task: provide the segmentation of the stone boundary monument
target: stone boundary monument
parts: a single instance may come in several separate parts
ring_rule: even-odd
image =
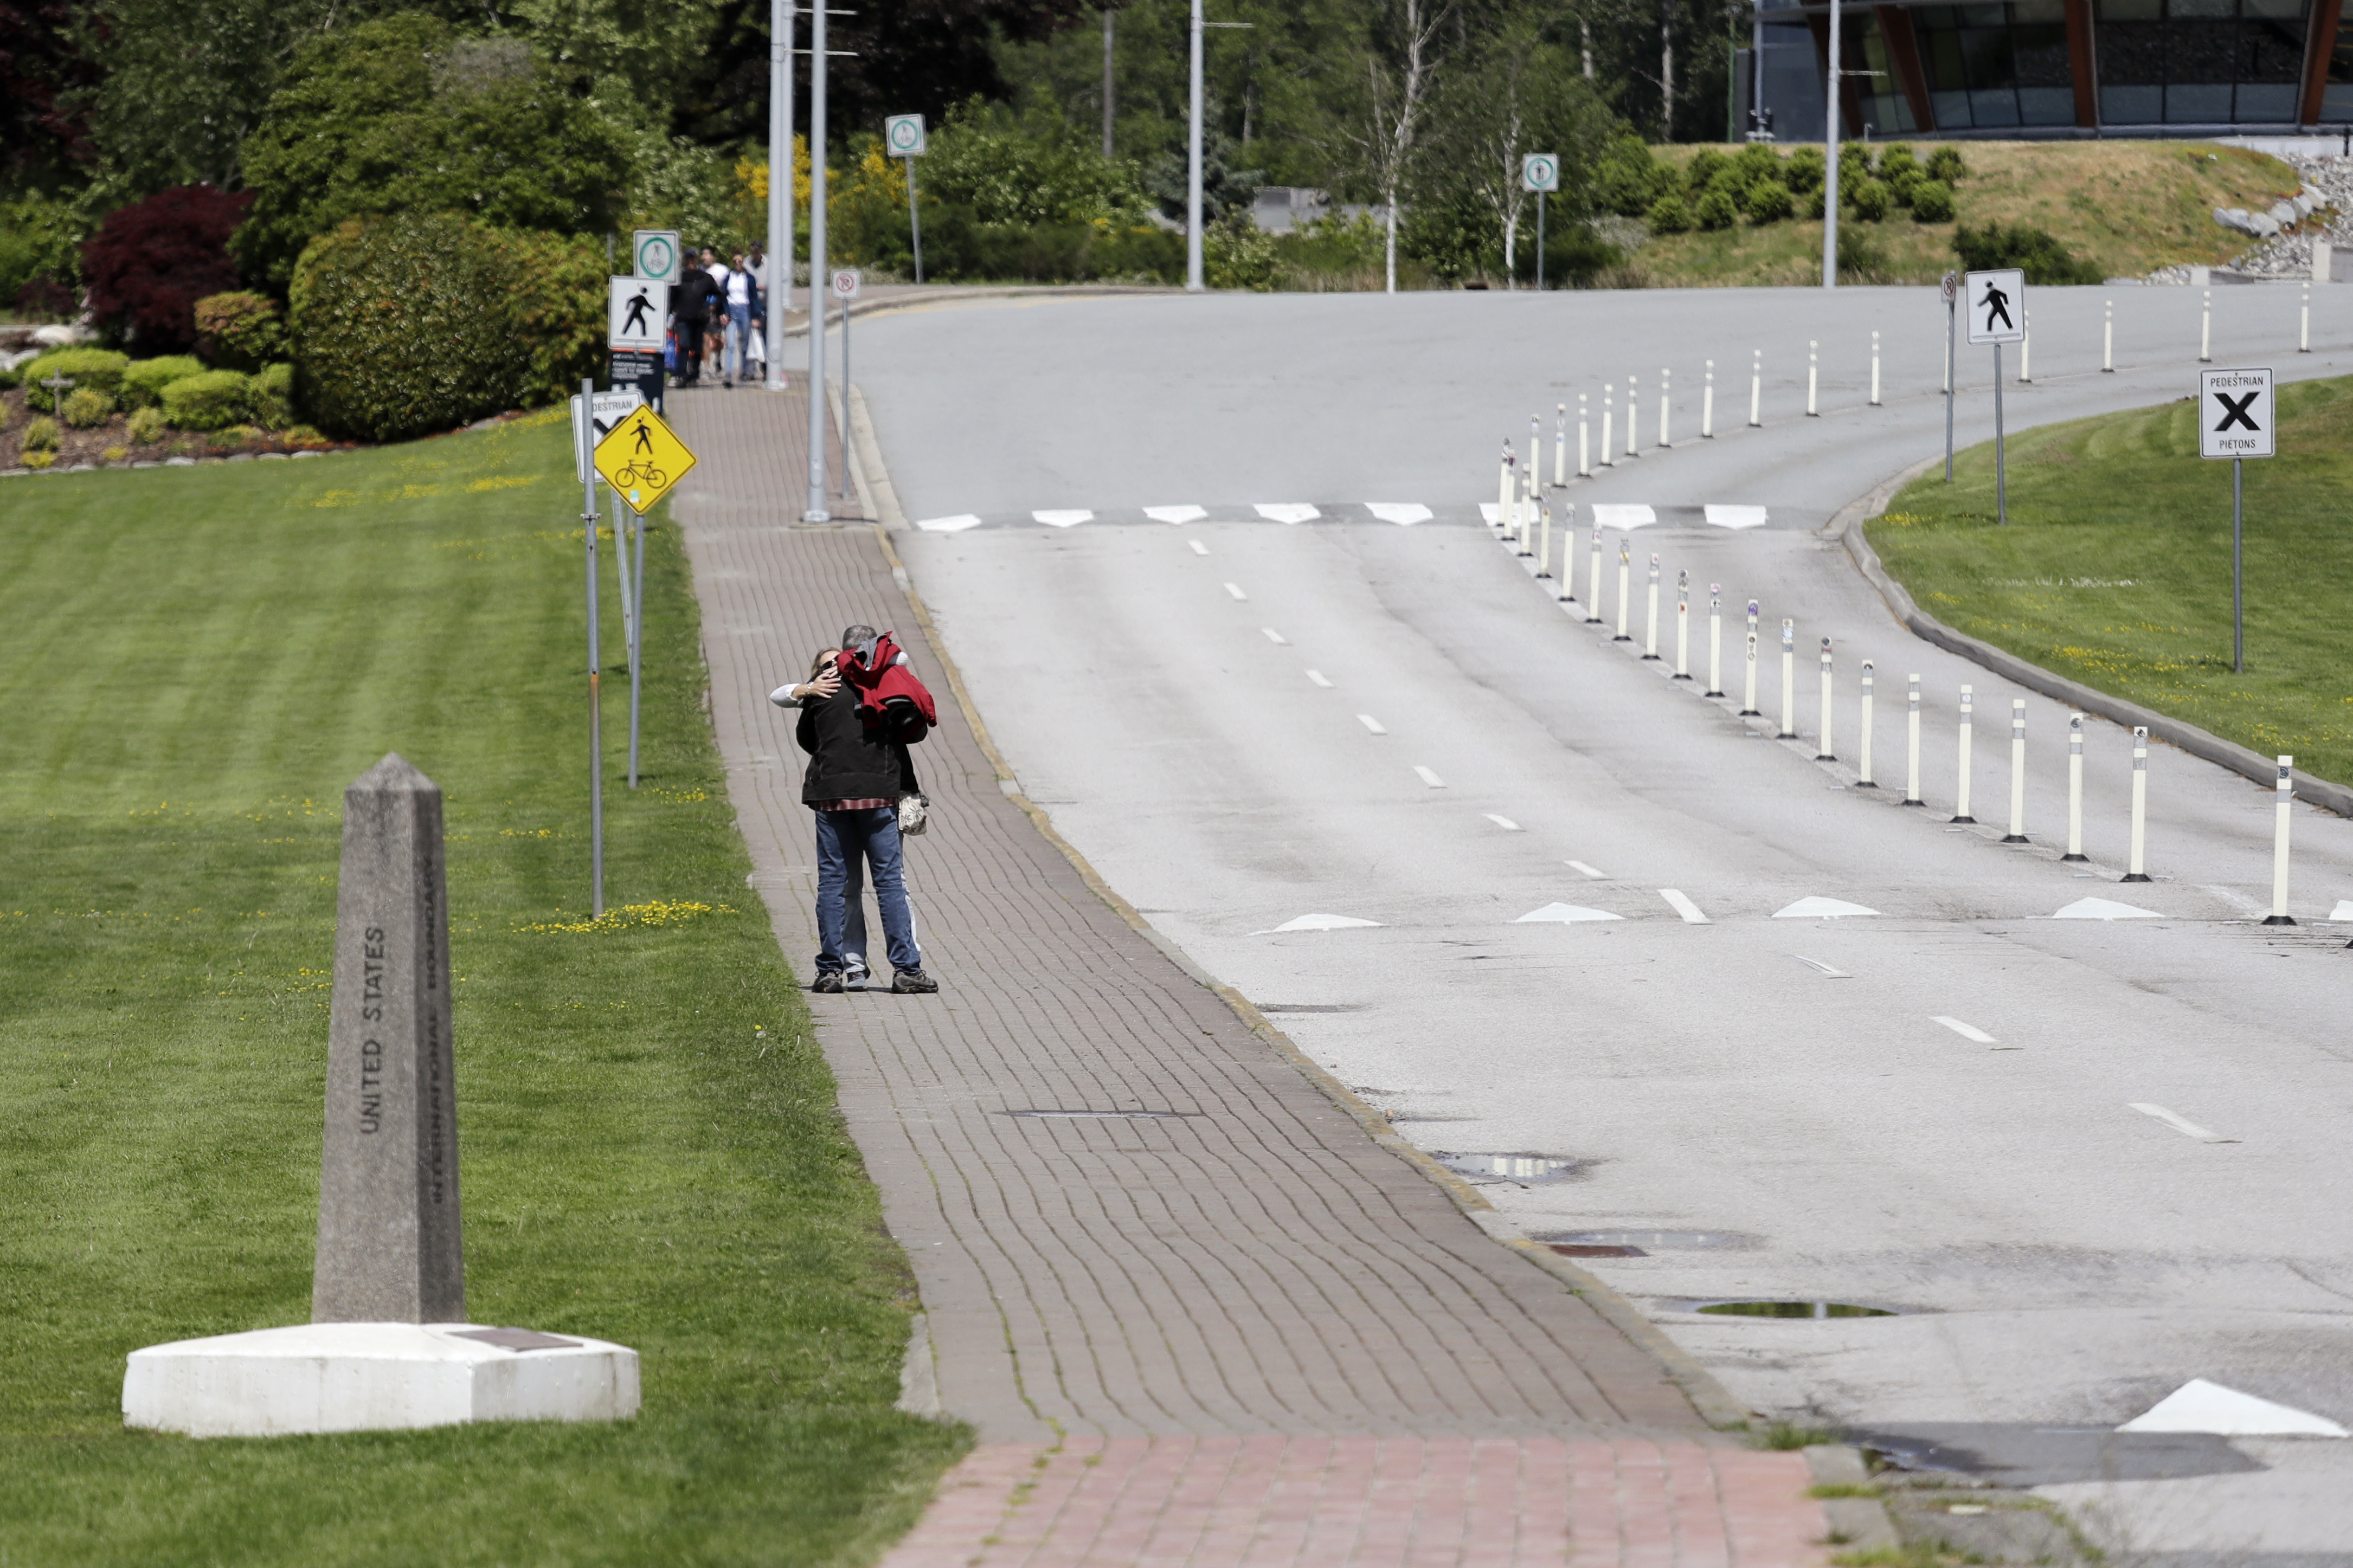
[[[352,784],[344,798],[312,1323],[151,1346],[130,1355],[122,1399],[126,1424],[204,1436],[402,1428],[503,1419],[615,1419],[634,1415],[640,1404],[637,1352],[617,1343],[466,1323],[441,791],[428,777],[393,753]]]

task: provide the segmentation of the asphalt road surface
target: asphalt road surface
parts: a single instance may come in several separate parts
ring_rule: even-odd
[[[2353,1226],[2343,1168],[2353,1105],[2349,926],[2327,921],[2353,889],[2353,824],[2296,806],[2291,928],[2270,928],[2272,793],[2160,744],[2148,759],[2150,884],[2124,886],[2129,734],[2086,721],[2085,864],[2063,863],[2066,710],[1910,637],[1820,527],[1835,510],[1943,447],[1945,311],[1933,289],[1087,300],[930,308],[859,323],[859,379],[906,518],[985,520],[958,532],[910,529],[898,542],[1021,786],[1116,889],[1422,1144],[1463,1168],[1532,1237],[1642,1252],[1586,1259],[1762,1411],[2017,1463],[2109,1547],[2172,1563],[2353,1564],[2353,1443],[2316,1438],[2108,1442],[2073,1464],[2048,1459],[2053,1428],[2112,1429],[2196,1376],[2353,1425]],[[2189,395],[2196,386],[2199,289],[2031,289],[2032,384],[2004,386],[2010,428]],[[1503,442],[1585,395],[1596,447],[1606,382],[1620,447],[1630,374],[1643,452],[1563,492],[1578,506],[1574,605],[1475,520]],[[2214,289],[2212,363],[2274,365],[2283,377],[2353,373],[2353,289],[2320,288],[2307,355],[2295,285]],[[1592,503],[1649,503],[1662,521],[1606,537],[1602,626],[1585,606]],[[1957,421],[1963,446],[1992,434],[1991,352],[1962,350]],[[2024,699],[2028,845],[2006,845],[2011,700]],[[1957,695],[1975,689],[1974,825],[1954,825]],[[1791,1320],[1700,1313],[1720,1300],[1851,1303],[1892,1314]],[[1905,691],[1922,677],[1924,808],[1905,808]],[[1762,606],[1761,719],[1738,717],[1746,601]],[[1876,672],[1875,791],[1858,789],[1856,675]],[[1705,699],[1707,584],[1723,584],[1727,700]],[[1694,584],[1693,682],[1671,681],[1676,574]],[[1778,740],[1781,619],[1794,620],[1796,741]],[[1834,762],[1821,762],[1817,647],[1835,646]],[[1662,662],[1642,661],[1649,554],[1664,572]],[[1631,643],[1614,643],[1619,545],[1632,554]],[[1697,521],[1707,504],[1767,507],[1766,526],[1733,531]],[[2156,919],[2052,919],[2085,897],[2125,902]],[[1672,371],[1672,449],[1655,447],[1662,370]],[[1777,915],[1808,898],[1872,910],[1839,919]],[[1715,360],[1716,439],[1698,440],[1707,359]],[[1428,507],[1419,526],[1377,521],[1363,502]],[[2117,372],[2100,372],[2104,301],[2114,300]],[[1762,351],[1762,427],[1746,428],[1752,356]],[[1258,506],[1313,504],[1316,521],[1269,521]],[[1809,342],[1817,344],[1819,418],[1804,416]],[[1142,507],[1200,509],[1180,527],[1143,521]],[[2098,616],[2103,584],[2054,584]],[[1377,923],[1279,932],[1306,914]],[[1617,919],[1522,920],[1552,905]],[[1875,330],[1884,403],[1867,405]]]

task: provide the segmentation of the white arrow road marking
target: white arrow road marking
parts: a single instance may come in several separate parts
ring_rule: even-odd
[[[1811,918],[1827,919],[1876,915],[1879,911],[1858,905],[1823,897],[1814,896],[1799,900],[1776,911],[1772,918]]]
[[[1377,520],[1402,526],[1409,526],[1431,520],[1433,514],[1428,507],[1417,503],[1366,502],[1366,510]]]
[[[1374,735],[1385,735],[1388,732],[1381,723],[1371,715],[1360,713],[1357,717],[1360,722]]]
[[[1619,921],[1624,918],[1614,913],[1556,901],[1519,917],[1512,923],[1574,923]]]
[[[2054,912],[2052,919],[2108,921],[2161,917],[2155,911],[2113,900],[2094,897],[2088,897],[2068,905]]]
[[[1567,866],[1591,879],[1608,879],[1608,874],[1582,860],[1569,859],[1565,861]]]
[[[2116,1427],[2118,1432],[2173,1432],[2245,1436],[2304,1436],[2341,1438],[2350,1436],[2345,1426],[2325,1417],[2195,1377],[2139,1416]]]
[[[1256,503],[1253,509],[1260,516],[1267,520],[1290,524],[1316,520],[1322,515],[1315,506],[1306,503]]]
[[[982,521],[976,514],[958,514],[952,516],[917,521],[916,527],[920,530],[931,531],[954,532],[981,526]]]
[[[1447,788],[1444,781],[1433,771],[1426,766],[1416,764],[1414,770],[1424,784],[1430,788]]]
[[[1091,510],[1034,510],[1031,514],[1034,521],[1039,523],[1060,528],[1067,528],[1093,520],[1094,514]]]
[[[2353,921],[2353,900],[2341,900],[2337,903],[2327,919],[2330,922]]]
[[[1197,539],[1188,541],[1188,544],[1196,554],[1201,556],[1208,556],[1209,552],[1205,544],[1200,541]]]
[[[1799,962],[1816,970],[1827,977],[1839,978],[1849,978],[1852,977],[1850,973],[1822,962],[1801,955],[1791,954]]]
[[[1520,825],[1509,818],[1495,813],[1484,813],[1485,817],[1504,830],[1515,832],[1522,831]]]
[[[1256,931],[1250,934],[1273,934],[1286,932],[1378,927],[1382,923],[1358,918],[1324,913],[1310,913],[1297,917],[1268,931]]]
[[[1660,894],[1686,923],[1703,924],[1711,922],[1692,900],[1680,890],[1672,889],[1660,889]]]
[[[1234,583],[1229,582],[1223,584],[1230,596],[1237,601],[1247,601],[1247,595],[1240,586]]]
[[[1964,1038],[1978,1044],[1992,1045],[1998,1043],[1995,1037],[1959,1019],[1949,1016],[1931,1016],[1931,1020],[1951,1030]]]
[[[1142,510],[1147,518],[1163,523],[1180,524],[1200,521],[1207,516],[1205,510],[1198,505],[1147,506]]]
[[[1589,508],[1595,526],[1623,531],[1630,531],[1655,523],[1657,520],[1653,509],[1646,504],[1609,503],[1595,503]]]
[[[1712,525],[1735,530],[1744,530],[1765,525],[1768,520],[1767,509],[1764,506],[1706,504],[1704,510],[1706,521]]]
[[[1307,679],[1318,688],[1331,689],[1334,683],[1318,671],[1314,669],[1309,669],[1304,672]]]
[[[2238,1143],[2239,1140],[2224,1137],[2195,1123],[2161,1106],[2142,1102],[2126,1102],[2128,1108],[2158,1120],[2187,1136],[2208,1143]]]
[[[1270,641],[1278,646],[1289,646],[1286,638],[1275,629],[1271,627],[1261,627],[1262,633]]]

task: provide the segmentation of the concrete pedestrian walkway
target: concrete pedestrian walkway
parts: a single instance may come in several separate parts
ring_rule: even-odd
[[[1554,1273],[1473,1224],[1474,1194],[1450,1195],[1361,1105],[1192,973],[1058,848],[974,730],[882,533],[867,525],[800,526],[807,404],[797,394],[681,395],[671,407],[702,463],[674,504],[697,579],[715,724],[733,801],[780,942],[801,963],[814,952],[812,836],[789,720],[765,698],[853,621],[896,628],[943,701],[940,728],[915,755],[935,825],[909,847],[909,876],[936,998],[870,994],[812,998],[818,1038],[840,1082],[840,1106],[918,1277],[927,1332],[910,1355],[907,1405],[970,1422],[982,1441],[890,1564],[1445,1563],[1821,1563],[1826,1526],[1799,1455],[1758,1453],[1709,1428],[1694,1405],[1723,1397],[1696,1368],[1664,1361]]]

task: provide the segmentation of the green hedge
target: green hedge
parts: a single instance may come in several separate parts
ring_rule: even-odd
[[[294,383],[293,366],[287,362],[266,366],[251,378],[249,392],[249,411],[258,424],[269,430],[283,429],[294,423],[293,386]]]
[[[125,371],[131,361],[126,353],[90,347],[69,347],[46,353],[19,369],[22,384],[27,388],[27,405],[45,413],[56,411],[50,390],[38,383],[56,374],[70,378],[77,387],[92,387],[112,395],[120,391]]]
[[[218,369],[177,380],[164,389],[161,405],[171,426],[186,430],[216,430],[241,423],[248,415],[251,400],[251,381],[244,374]]]
[[[500,230],[452,215],[404,215],[348,222],[311,243],[296,265],[290,293],[294,405],[330,434],[371,441],[403,439],[450,428],[517,405],[552,401],[601,362],[606,294],[602,250],[589,240]]]
[[[200,360],[191,355],[173,355],[135,362],[125,370],[121,378],[121,400],[127,410],[159,405],[164,389],[176,381],[203,373],[206,367]]]

